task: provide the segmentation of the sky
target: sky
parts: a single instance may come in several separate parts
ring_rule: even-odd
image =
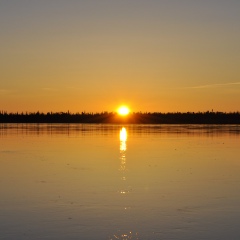
[[[152,112],[201,111],[240,111],[240,0],[76,0],[0,0],[0,110],[11,112],[33,112],[37,111],[44,112],[52,111],[89,112],[114,111],[122,104],[128,105],[132,111]]]

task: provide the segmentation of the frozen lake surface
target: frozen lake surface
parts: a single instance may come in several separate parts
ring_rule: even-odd
[[[151,240],[157,239],[202,240],[209,239],[213,240],[240,239],[240,125],[118,125],[84,124],[0,124],[0,239],[9,240],[34,240],[80,240],[93,240],[128,239]]]

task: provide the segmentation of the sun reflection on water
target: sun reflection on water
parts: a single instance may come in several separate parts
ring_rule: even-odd
[[[138,235],[138,233],[134,233],[130,231],[131,232],[125,232],[123,233],[119,232],[115,234],[111,237],[110,236],[109,240],[117,240],[115,239],[124,240],[139,240]]]
[[[125,182],[126,178],[125,174],[126,168],[126,157],[127,143],[126,145],[127,139],[127,132],[126,128],[122,127],[122,129],[120,131],[120,158],[121,162],[120,164],[120,168],[119,170],[123,173],[122,177],[122,181],[123,179]],[[121,191],[121,193],[123,193],[126,191]]]
[[[125,127],[121,127],[119,135],[120,141],[120,166],[119,170],[121,173],[121,178],[122,184],[121,188],[118,192],[120,193],[123,198],[122,200],[126,204],[124,208],[123,207],[123,212],[128,211],[129,214],[131,211],[131,207],[127,205],[129,195],[127,195],[131,192],[131,188],[128,184],[126,175],[127,173],[127,169],[126,165],[127,163],[126,159],[127,143],[127,137],[128,139],[127,131]],[[130,231],[128,231],[132,228],[128,228],[128,230],[124,231],[119,230],[108,239],[111,240],[117,240],[115,239],[124,240],[139,240],[138,232]]]
[[[120,178],[124,181],[126,181],[126,170],[127,172],[126,165],[126,158],[127,142],[127,131],[125,127],[122,127],[120,131],[119,137],[120,137],[120,168],[119,170],[122,172],[122,178]],[[129,191],[125,189],[120,191],[121,194],[125,194]]]
[[[122,151],[123,155],[124,153],[127,149],[127,144],[126,146],[127,138],[127,132],[126,128],[122,127],[122,129],[120,131],[120,154]]]

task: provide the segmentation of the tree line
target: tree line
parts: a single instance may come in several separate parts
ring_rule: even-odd
[[[50,112],[46,113],[38,112],[13,113],[9,113],[5,111],[0,111],[0,123],[113,123],[146,124],[240,124],[240,112],[232,112],[228,113],[224,112],[213,112],[208,111],[204,112],[171,112],[167,113],[155,112],[135,112],[131,113],[127,116],[123,117],[114,112],[87,113],[87,112],[76,113],[64,112]]]

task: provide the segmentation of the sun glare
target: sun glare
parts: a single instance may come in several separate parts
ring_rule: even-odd
[[[130,111],[128,107],[124,106],[121,106],[118,110],[118,114],[124,116],[128,115]]]

